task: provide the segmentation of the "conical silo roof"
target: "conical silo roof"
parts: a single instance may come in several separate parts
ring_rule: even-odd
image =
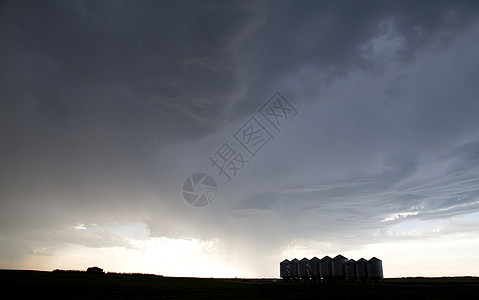
[[[379,280],[379,279],[383,278],[383,274],[382,261],[379,259],[375,257],[374,257],[370,259],[367,264],[367,269],[368,277],[375,280]]]
[[[353,280],[357,278],[356,261],[353,259],[349,259],[345,264],[345,274],[347,279],[349,280]]]
[[[298,273],[299,277],[304,278],[310,277],[309,276],[309,268],[308,263],[309,265],[309,260],[306,258],[304,258],[299,261]]]
[[[336,278],[337,279],[343,279],[346,277],[345,274],[345,263],[348,259],[340,254],[338,255],[332,259],[332,276]]]
[[[299,267],[299,263],[298,259],[294,258],[294,259],[290,261],[289,268],[290,272],[292,277],[297,277],[298,275]]]
[[[368,277],[367,266],[368,262],[366,259],[362,258],[356,262],[356,269],[357,277],[362,280],[366,280]]]
[[[289,279],[287,278],[291,277],[289,267],[290,261],[287,259],[286,259],[281,262],[280,263],[280,277],[284,278],[285,279]]]
[[[311,277],[316,279],[320,277],[320,259],[316,257],[313,257],[313,258],[309,260],[309,268],[311,273]]]
[[[332,258],[328,256],[326,256],[322,258],[320,264],[320,277],[321,277],[327,280],[328,279],[332,277]]]

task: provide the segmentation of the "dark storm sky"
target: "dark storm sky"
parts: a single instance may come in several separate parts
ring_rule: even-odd
[[[259,262],[272,253],[278,256],[294,241],[318,241],[338,251],[357,249],[369,243],[477,233],[479,226],[476,216],[466,223],[448,221],[479,211],[479,51],[479,2],[473,1],[64,1],[0,1],[0,13],[0,263],[18,265],[40,248],[55,256],[56,245],[67,243],[93,248],[130,247],[136,236],[115,232],[108,224],[132,222],[146,225],[149,237],[218,239],[218,251],[236,261],[253,253]],[[208,157],[244,123],[275,91],[281,91],[299,112],[251,163],[228,184],[209,164]],[[180,189],[186,177],[194,172],[208,172],[218,183],[218,196],[210,206],[200,209],[191,207],[182,199]],[[98,223],[108,229],[72,235],[71,227]],[[433,220],[443,225],[436,232],[413,226]],[[416,234],[395,232],[393,226],[410,223]],[[253,274],[275,276],[266,268],[258,268]],[[318,257],[328,251],[317,248]]]

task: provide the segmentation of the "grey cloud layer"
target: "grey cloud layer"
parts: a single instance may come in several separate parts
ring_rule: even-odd
[[[253,36],[254,41],[246,53],[252,62],[247,80],[250,88],[250,94],[261,93],[265,88],[274,90],[280,81],[282,89],[293,88],[288,86],[288,80],[296,80],[296,84],[301,83],[302,96],[309,92],[313,96],[328,87],[332,80],[342,76],[353,70],[362,69],[381,69],[384,62],[384,57],[376,57],[370,46],[371,40],[400,38],[401,45],[388,54],[396,61],[411,62],[424,47],[428,47],[432,44],[443,45],[478,18],[479,7],[473,1],[465,2],[438,1],[430,2],[404,1],[308,1],[292,2],[284,1],[272,6],[267,16],[267,21]],[[253,106],[249,98],[238,107],[247,110]]]
[[[440,219],[477,210],[478,124],[477,79],[479,75],[477,28],[479,8],[478,1],[306,1],[234,2],[142,1],[3,2],[0,11],[1,70],[0,75],[0,163],[0,232],[8,238],[18,233],[69,228],[73,223],[135,219],[147,223],[152,235],[220,237],[229,250],[242,240],[263,246],[263,254],[296,237],[300,228],[305,235],[333,241],[340,234],[350,245],[404,219]],[[245,119],[276,90],[284,91],[301,113],[236,183],[223,188],[223,199],[203,211],[187,209],[177,193],[182,179],[174,176],[194,171],[187,164],[213,134],[222,134],[224,129]],[[128,244],[123,237],[101,231],[94,237],[51,235],[43,239],[52,243],[63,241],[96,247]],[[390,214],[416,213],[393,221],[380,222]],[[192,149],[174,151],[183,143]]]

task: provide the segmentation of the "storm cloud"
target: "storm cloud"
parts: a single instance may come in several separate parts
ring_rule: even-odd
[[[241,276],[276,276],[277,262],[287,254],[302,255],[298,248],[307,248],[319,256],[342,251],[358,251],[371,244],[446,238],[478,234],[479,190],[479,108],[477,80],[479,76],[479,4],[475,1],[149,1],[3,1],[0,5],[0,228],[0,267],[69,268],[51,258],[65,255],[60,245],[69,245],[71,253],[106,253],[122,248],[133,256],[153,244],[171,248],[175,239],[190,241],[208,262],[217,260]],[[228,183],[208,159],[226,140],[233,140],[234,133],[253,115],[263,122],[274,138]],[[213,204],[199,209],[185,203],[180,193],[185,178],[199,171],[212,175],[219,187]],[[257,110],[277,91],[281,92],[299,113],[285,123],[280,132],[270,126]],[[113,270],[122,270],[120,258],[108,266]],[[159,268],[148,272],[176,274],[173,270]],[[241,270],[246,258],[251,263]]]

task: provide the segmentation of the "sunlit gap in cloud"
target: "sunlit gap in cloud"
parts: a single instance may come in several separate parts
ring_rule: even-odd
[[[475,250],[479,245],[479,236],[477,232],[479,225],[479,211],[455,216],[445,219],[406,219],[419,214],[415,213],[403,217],[402,221],[393,224],[385,230],[381,230],[378,237],[385,242],[366,245],[361,249],[349,252],[355,254],[363,253],[367,255],[381,255],[385,260],[385,276],[390,277],[409,275],[410,276],[448,276],[479,275],[478,269],[469,263],[477,260],[479,256]]]
[[[476,261],[479,257],[476,250],[479,246],[479,234],[475,233],[465,235],[459,234],[445,236],[439,235],[426,239],[413,239],[370,244],[353,251],[346,251],[343,255],[347,257],[363,257],[367,258],[375,256],[379,257],[383,260],[384,276],[389,277],[416,276],[428,276],[432,277],[449,276],[478,276],[479,272],[471,261]]]
[[[479,227],[479,211],[455,216],[445,219],[413,219],[419,214],[415,213],[397,213],[388,218],[392,220],[391,225],[385,229],[379,231],[376,236],[364,239],[361,246],[346,247],[340,244],[340,240],[333,242],[320,242],[316,240],[300,239],[293,240],[281,249],[281,257],[291,259],[296,258],[300,259],[305,257],[310,259],[315,256],[321,258],[327,255],[334,256],[340,253],[346,257],[353,259],[379,257],[383,260],[384,277],[419,276],[479,276],[479,272],[472,262],[479,259],[477,252],[479,245],[479,235],[477,231]]]
[[[124,223],[96,224],[87,224],[78,223],[63,232],[70,235],[70,242],[34,248],[32,254],[23,263],[23,268],[30,269],[50,270],[55,269],[73,269],[86,270],[87,267],[96,265],[101,267],[108,272],[147,273],[168,276],[193,277],[234,277],[240,275],[241,271],[228,265],[226,257],[222,257],[217,248],[219,239],[203,240],[188,238],[150,237],[146,224],[132,222],[122,222]]]

